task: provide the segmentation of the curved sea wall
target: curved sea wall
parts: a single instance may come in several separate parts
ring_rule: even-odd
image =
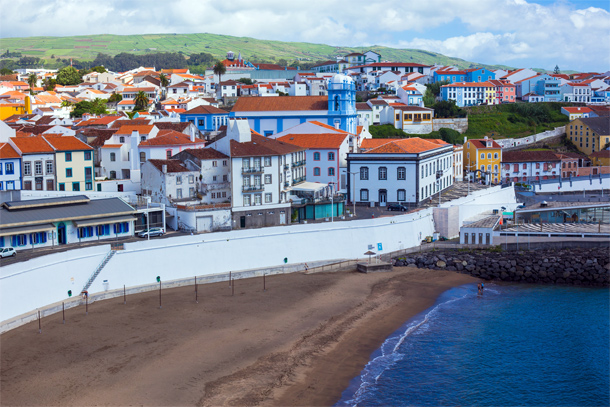
[[[494,250],[449,250],[420,253],[408,256],[404,256],[394,259],[394,266],[405,266],[432,269],[445,269],[467,274],[487,280],[495,280],[515,282],[556,284],[592,286],[608,286],[610,273],[610,255],[607,247],[587,249],[575,248],[557,250],[547,250],[504,252]]]

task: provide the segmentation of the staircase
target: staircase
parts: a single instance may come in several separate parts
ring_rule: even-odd
[[[115,250],[111,250],[105,257],[101,263],[100,263],[83,288],[81,292],[84,291],[88,290],[91,285],[94,281],[101,271],[114,255],[116,251]]]

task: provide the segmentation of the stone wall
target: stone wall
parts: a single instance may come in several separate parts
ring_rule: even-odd
[[[403,266],[432,269],[445,269],[467,274],[487,280],[494,280],[514,282],[573,285],[594,286],[609,286],[610,264],[610,257],[607,246],[587,249],[577,248],[568,249],[504,252],[494,250],[449,250],[414,254],[394,259],[394,266]]]
[[[468,129],[468,118],[433,118],[433,130],[438,131],[442,128],[447,128],[458,131],[458,132],[463,133]]]

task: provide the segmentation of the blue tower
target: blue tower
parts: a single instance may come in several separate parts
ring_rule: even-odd
[[[352,79],[345,75],[341,74],[337,74],[329,81],[328,88],[328,124],[337,127],[337,123],[340,129],[356,135],[358,121],[356,109],[356,92],[355,85]]]

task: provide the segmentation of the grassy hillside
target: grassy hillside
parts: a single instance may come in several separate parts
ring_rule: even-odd
[[[276,61],[283,58],[289,62],[296,60],[319,61],[334,59],[337,55],[373,50],[381,54],[383,60],[429,64],[437,63],[465,68],[476,66],[491,68],[507,68],[500,65],[495,66],[479,64],[426,51],[409,49],[397,49],[380,46],[364,47],[338,47],[321,44],[260,40],[252,38],[201,33],[199,34],[157,34],[135,35],[97,35],[70,37],[41,37],[7,38],[0,39],[0,53],[4,53],[7,49],[11,52],[19,52],[26,56],[38,57],[49,61],[56,58],[68,59],[93,60],[99,52],[112,55],[124,52],[143,54],[149,52],[180,52],[186,55],[204,52],[209,53],[220,59],[225,57],[227,51],[241,52],[245,59]]]

